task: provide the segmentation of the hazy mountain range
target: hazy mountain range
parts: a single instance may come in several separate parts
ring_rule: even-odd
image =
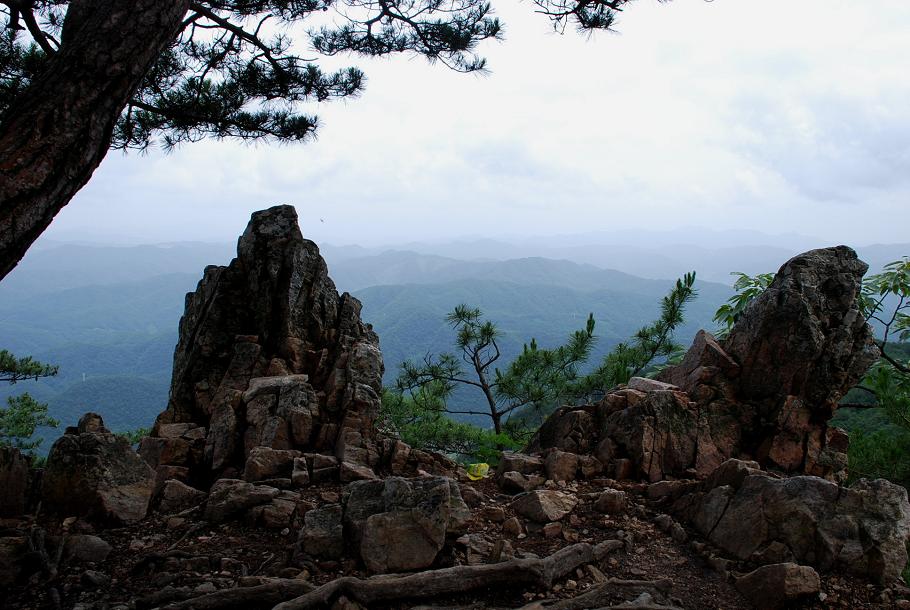
[[[534,251],[548,256],[519,256],[532,246],[485,241],[483,248],[476,244],[409,244],[409,251],[325,246],[322,250],[338,289],[352,292],[364,303],[363,316],[379,333],[386,364],[386,380],[392,381],[402,360],[449,349],[453,335],[442,317],[461,301],[480,307],[503,331],[502,345],[505,363],[533,336],[544,346],[562,342],[570,332],[582,327],[589,312],[595,313],[598,357],[658,314],[659,302],[677,276],[688,270],[697,269],[699,297],[690,307],[678,341],[688,343],[698,328],[709,327],[714,310],[732,293],[728,285],[703,280],[717,277],[729,282],[729,270],[762,271],[775,270],[794,253],[778,246],[710,248],[688,245],[677,250],[628,246],[605,247],[537,246]],[[25,391],[50,404],[52,414],[68,426],[85,410],[99,410],[115,431],[147,426],[165,405],[179,318],[183,310],[185,293],[193,290],[207,264],[227,264],[233,254],[234,245],[184,243],[152,246],[48,245],[31,253],[0,285],[0,347],[60,365],[59,377],[0,388],[0,397]],[[860,253],[876,268],[910,250],[906,245],[861,247]],[[612,260],[621,271],[596,265]]]

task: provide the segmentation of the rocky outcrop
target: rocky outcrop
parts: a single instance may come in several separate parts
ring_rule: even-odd
[[[738,559],[764,564],[794,561],[827,570],[840,570],[861,575],[881,583],[891,582],[899,576],[908,560],[906,545],[910,538],[910,507],[906,489],[881,479],[873,481],[861,480],[847,488],[817,477],[803,476],[776,478],[756,468],[757,464],[731,460],[699,486],[699,491],[690,490],[675,501],[673,510],[691,523],[697,531],[718,547]]]
[[[88,517],[101,523],[122,524],[134,523],[145,517],[155,482],[155,473],[131,447],[126,439],[115,435],[105,428],[100,416],[89,412],[81,418],[77,427],[68,429],[53,445],[48,456],[42,487],[43,509],[48,512],[68,516]]]
[[[567,480],[576,475],[564,452],[593,457],[606,474],[617,478],[641,476],[651,481],[680,476],[707,476],[729,458],[756,459],[762,466],[786,473],[814,475],[838,481],[845,480],[847,438],[844,432],[828,425],[840,397],[859,380],[878,355],[870,330],[858,308],[859,285],[867,267],[850,248],[843,246],[806,252],[783,264],[770,287],[751,303],[723,343],[701,330],[681,363],[662,371],[658,380],[633,378],[628,384],[608,393],[599,403],[561,408],[544,423],[527,450],[544,456],[548,477]]]
[[[219,477],[243,477],[254,480],[264,476],[260,456],[250,456],[257,447],[326,454],[357,467],[375,467],[379,462],[374,423],[378,411],[383,365],[376,334],[360,318],[361,304],[348,294],[338,294],[316,245],[301,236],[295,210],[285,205],[255,213],[238,243],[237,256],[227,267],[207,267],[196,291],[187,296],[185,313],[180,323],[168,408],[157,418],[152,437],[142,442],[142,455],[157,468],[165,466],[189,469],[189,483],[206,486]],[[291,473],[284,459],[280,469]]]

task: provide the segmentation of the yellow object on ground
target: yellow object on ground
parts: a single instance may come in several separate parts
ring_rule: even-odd
[[[476,463],[472,464],[469,464],[467,468],[467,476],[474,481],[482,479],[488,475],[489,471],[489,465],[486,463]]]

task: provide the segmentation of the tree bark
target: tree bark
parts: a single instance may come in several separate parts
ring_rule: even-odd
[[[55,216],[87,182],[108,151],[115,122],[155,59],[174,40],[190,0],[72,0],[63,28],[61,48],[48,61],[47,66],[14,103],[0,123],[0,279],[6,276],[19,262],[29,247],[49,225]]]
[[[595,560],[596,554],[594,547],[586,543],[578,543],[562,549],[543,559],[515,559],[501,563],[476,566],[458,566],[412,574],[399,574],[375,576],[365,580],[354,577],[343,577],[330,582],[304,595],[277,605],[273,610],[306,610],[318,608],[329,608],[338,597],[343,595],[368,607],[384,602],[407,599],[430,598],[435,596],[466,592],[489,587],[504,586],[537,586],[547,590],[554,582],[579,567]]]

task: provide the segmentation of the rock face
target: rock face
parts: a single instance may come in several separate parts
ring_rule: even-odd
[[[89,413],[83,416],[76,428],[69,428],[54,444],[49,453],[42,486],[43,505],[45,510],[67,516],[84,516],[103,523],[128,524],[141,520],[146,514],[155,482],[155,473],[131,447],[128,441],[111,433],[106,429],[100,416]]]
[[[845,478],[847,439],[845,432],[827,425],[841,396],[860,379],[879,354],[856,303],[866,266],[849,247],[842,246],[806,252],[783,264],[770,287],[751,303],[722,344],[702,330],[680,364],[662,371],[658,381],[634,378],[627,385],[609,393],[597,404],[561,408],[546,421],[527,449],[529,453],[564,452],[593,456],[609,474],[642,476],[653,482],[669,476],[707,476],[729,458],[756,459],[762,466],[786,473],[814,475],[838,481]],[[564,479],[571,476],[569,460],[551,453],[547,463],[548,474]]]
[[[29,460],[17,449],[5,447],[0,447],[0,490],[4,490],[0,497],[0,517],[12,517],[23,515],[27,510],[30,475],[29,474]]]
[[[237,257],[226,267],[209,266],[196,291],[187,296],[185,313],[181,320],[168,407],[158,418],[143,455],[156,466],[186,467],[193,484],[207,486],[220,476],[238,477],[246,464],[250,480],[264,475],[262,468],[279,467],[257,458],[248,462],[255,447],[325,453],[353,465],[375,467],[379,461],[374,424],[378,409],[383,365],[376,334],[360,320],[360,303],[348,294],[338,294],[316,245],[301,236],[294,208],[281,206],[255,213],[238,243]],[[280,470],[289,464],[282,456]]]
[[[775,478],[747,463],[731,460],[702,484],[701,491],[687,493],[675,502],[674,511],[686,518],[698,531],[718,547],[738,559],[762,564],[794,561],[815,566],[825,570],[838,569],[862,575],[881,583],[891,582],[899,576],[908,559],[906,545],[910,537],[910,506],[905,489],[882,479],[873,481],[861,480],[848,489],[818,477],[802,476]]]

